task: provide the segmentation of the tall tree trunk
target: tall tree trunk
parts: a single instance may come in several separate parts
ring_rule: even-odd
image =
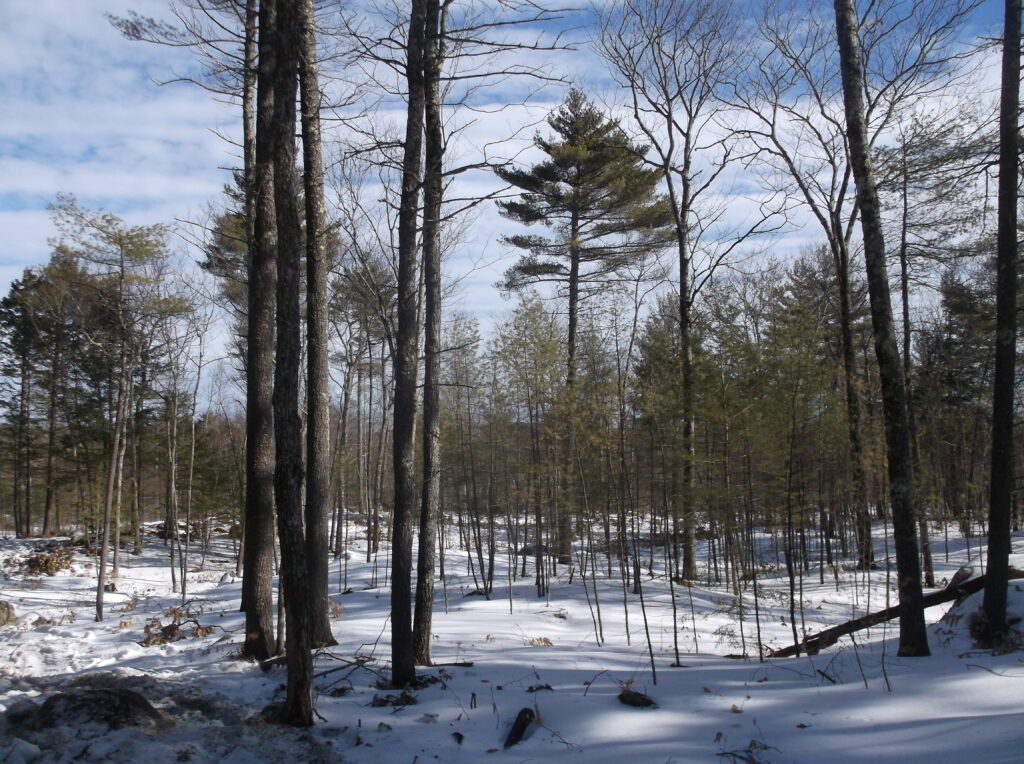
[[[276,64],[273,39],[276,22],[276,1],[264,0],[259,9],[259,61],[253,177],[253,239],[249,244],[248,298],[246,368],[246,495],[243,566],[242,606],[246,614],[246,632],[242,653],[257,660],[269,659],[274,647],[272,578],[274,550],[274,482],[273,353],[275,330],[277,229],[274,204],[274,178],[272,133],[274,101],[272,79]]]
[[[440,76],[444,50],[444,24],[439,0],[426,0],[424,73],[425,153],[423,240],[423,260],[425,295],[425,358],[423,420],[423,482],[419,528],[413,640],[414,660],[421,665],[432,665],[430,652],[434,583],[436,530],[440,499],[440,422],[441,276],[440,228],[443,187],[443,141],[440,96]]]
[[[61,378],[61,349],[55,345],[53,351],[48,389],[47,446],[44,512],[43,517],[42,536],[49,536],[53,531],[53,523],[56,512],[55,467],[56,436],[57,428],[57,400],[58,382]],[[59,531],[60,524],[57,516],[56,526]]]
[[[172,584],[172,592],[180,591],[176,577],[175,560],[176,549],[180,554],[180,543],[177,478],[178,424],[178,400],[177,379],[172,381],[173,388],[167,401],[166,442],[167,465],[166,478],[166,499],[167,509],[165,527],[165,539],[169,540]]]
[[[681,187],[677,191],[672,168],[666,155],[663,173],[668,183],[669,200],[672,205],[679,269],[679,320],[680,364],[682,395],[680,415],[681,423],[681,480],[678,484],[678,499],[675,503],[677,516],[681,508],[682,520],[682,568],[677,574],[687,582],[696,579],[696,554],[694,524],[695,484],[695,419],[693,367],[692,312],[690,272],[691,262],[690,218],[693,200],[691,166],[692,158],[689,150],[683,153],[683,170],[680,174]],[[666,128],[671,132],[673,125],[666,123]]]
[[[348,439],[349,417],[351,402],[352,378],[356,373],[354,363],[350,363],[345,371],[345,379],[343,385],[338,437],[337,453],[336,457],[339,465],[337,477],[337,495],[338,517],[335,532],[335,558],[339,558],[348,551],[343,547],[346,536],[344,531],[348,509],[348,484],[349,472]]]
[[[142,554],[142,489],[143,491],[141,448],[141,426],[143,422],[144,411],[142,395],[136,395],[135,400],[135,407],[132,422],[132,521],[133,555],[137,556]],[[145,390],[147,383],[146,368],[147,364],[145,358],[142,363],[141,388]]]
[[[580,255],[578,242],[580,230],[579,215],[574,212],[571,219],[569,240],[568,313],[567,365],[565,386],[566,402],[566,438],[562,469],[562,499],[556,508],[554,543],[558,565],[569,565],[571,561],[571,546],[572,516],[577,507],[577,482],[576,478],[578,402],[576,378],[577,374],[577,342],[580,294]]]
[[[114,416],[114,424],[108,462],[100,534],[100,548],[96,596],[96,621],[102,621],[104,617],[104,599],[110,541],[110,528],[117,486],[118,456],[122,451],[120,444],[125,432],[125,421],[127,417],[128,398],[129,354],[123,340],[119,356],[118,385]]]
[[[124,412],[124,421],[122,425],[119,446],[117,452],[114,503],[114,523],[113,564],[111,574],[114,578],[119,576],[122,510],[123,498],[124,466],[128,437],[128,419],[131,402],[135,396],[135,388],[133,376],[129,372],[127,394]]]
[[[1017,216],[1019,174],[1019,120],[1021,33],[1021,0],[1006,0],[1002,60],[1002,80],[1000,104],[1000,151],[998,196],[996,342],[993,390],[992,439],[987,577],[982,606],[981,637],[987,645],[998,646],[1009,641],[1006,615],[1014,473],[1014,382],[1016,362],[1016,318],[1018,237]]]
[[[259,0],[245,0],[242,87],[243,155],[243,171],[245,214],[245,225],[247,252],[252,252],[254,245],[257,208],[256,129],[258,57],[257,26],[259,22]]]
[[[324,178],[319,111],[321,102],[316,45],[316,32],[312,0],[303,0],[299,3],[301,43],[300,54],[300,86],[306,226],[307,372],[307,452],[305,525],[309,587],[308,598],[311,603],[315,646],[335,645],[329,618],[328,576],[328,511],[331,467],[330,448],[330,408],[328,378],[328,273],[324,221]]]
[[[21,468],[21,475],[23,498],[23,508],[22,512],[23,528],[22,537],[31,537],[33,532],[31,490],[31,463],[32,455],[31,432],[31,416],[30,403],[32,395],[32,372],[27,350],[23,356],[20,391],[19,412],[19,436],[23,461]]]
[[[852,488],[852,497],[857,545],[857,568],[863,570],[869,570],[874,564],[870,514],[868,510],[865,461],[857,375],[856,350],[854,342],[850,281],[850,265],[849,244],[842,232],[842,224],[833,219],[833,230],[830,236],[830,247],[833,257],[838,290],[840,329],[840,340],[843,363],[847,434],[850,447],[850,461]]]
[[[398,226],[398,325],[394,363],[394,410],[393,433],[394,511],[391,612],[392,644],[392,685],[402,688],[416,680],[411,621],[412,532],[416,497],[415,438],[418,326],[416,257],[418,212],[424,117],[423,65],[425,41],[426,0],[412,0],[407,38],[406,75],[408,102]]]
[[[278,229],[278,340],[275,344],[273,390],[274,453],[273,494],[278,514],[278,533],[281,543],[281,576],[285,597],[285,650],[288,656],[288,689],[279,718],[284,723],[307,727],[313,724],[312,695],[312,608],[308,597],[309,577],[303,521],[302,494],[302,419],[299,413],[301,354],[301,323],[299,273],[302,256],[302,238],[298,204],[298,181],[295,170],[295,100],[298,81],[301,15],[296,3],[279,2],[273,39],[274,55],[272,74],[273,92],[273,116],[271,138],[273,162],[273,197]]]
[[[876,356],[878,361],[882,392],[899,595],[901,606],[899,656],[929,656],[924,619],[915,515],[913,475],[905,383],[894,330],[879,201],[870,158],[863,94],[863,79],[857,35],[857,21],[852,0],[834,0],[848,138],[852,167],[860,209]]]
[[[277,331],[273,399],[275,431],[275,456],[274,487],[281,555],[281,572],[286,614],[287,693],[279,718],[283,723],[310,727],[313,723],[312,692],[312,604],[309,600],[310,574],[303,523],[303,442],[300,410],[301,370],[300,266],[302,259],[301,231],[295,159],[296,90],[302,37],[301,12],[297,4],[278,1],[273,75],[274,105],[272,136],[274,167],[274,198],[278,232],[277,265]]]
[[[913,465],[916,484],[915,489],[919,504],[918,521],[924,582],[925,586],[934,587],[935,582],[927,520],[920,498],[921,492],[921,463],[915,410],[912,344],[912,327],[910,314],[909,295],[910,287],[908,227],[909,223],[909,167],[907,161],[905,144],[901,151],[901,219],[899,251],[903,346],[903,366],[908,395],[907,402]]]

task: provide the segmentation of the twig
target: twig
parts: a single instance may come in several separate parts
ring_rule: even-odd
[[[601,675],[609,673],[609,670],[603,670],[594,676],[589,682],[585,683],[586,689],[583,694],[584,698],[585,697],[594,683]]]
[[[1015,674],[1001,673],[984,666],[976,664],[964,664],[969,668],[978,668],[996,676],[1003,678],[1021,678],[1024,674]]]

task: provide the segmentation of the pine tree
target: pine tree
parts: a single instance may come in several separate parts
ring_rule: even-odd
[[[631,261],[643,257],[666,241],[666,228],[672,217],[667,203],[655,195],[661,171],[643,168],[644,146],[631,143],[618,124],[592,105],[580,91],[572,88],[562,106],[546,120],[555,134],[547,140],[538,134],[533,143],[549,157],[529,169],[503,168],[496,171],[500,178],[522,192],[518,199],[497,203],[503,216],[529,226],[541,224],[552,230],[552,235],[522,234],[502,238],[506,244],[527,252],[506,273],[500,288],[516,291],[534,283],[551,282],[558,284],[568,298],[568,325],[566,385],[567,403],[566,483],[571,486],[576,447],[574,416],[577,328],[580,302],[588,290],[611,277]],[[570,546],[568,515],[562,513],[557,542],[560,563],[567,564]]]

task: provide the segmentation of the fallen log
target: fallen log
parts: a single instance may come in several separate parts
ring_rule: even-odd
[[[771,657],[777,658],[798,656],[802,653],[813,655],[834,644],[844,636],[899,617],[902,611],[901,604],[859,617],[809,636],[799,643],[788,646],[772,652]],[[975,578],[960,582],[954,581],[944,589],[924,595],[922,601],[925,608],[964,598],[984,589],[986,576],[982,575]],[[1024,578],[1024,572],[1011,567],[1009,576],[1011,580]]]

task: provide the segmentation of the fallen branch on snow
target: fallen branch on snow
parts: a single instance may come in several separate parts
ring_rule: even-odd
[[[865,615],[807,637],[801,642],[772,652],[771,657],[779,658],[796,656],[802,653],[813,655],[834,644],[842,637],[898,617],[903,609],[899,604],[881,611]],[[977,577],[923,596],[923,607],[926,608],[963,598],[982,590],[985,585],[986,575]],[[1024,572],[1011,567],[1009,578],[1012,580],[1024,578]]]

